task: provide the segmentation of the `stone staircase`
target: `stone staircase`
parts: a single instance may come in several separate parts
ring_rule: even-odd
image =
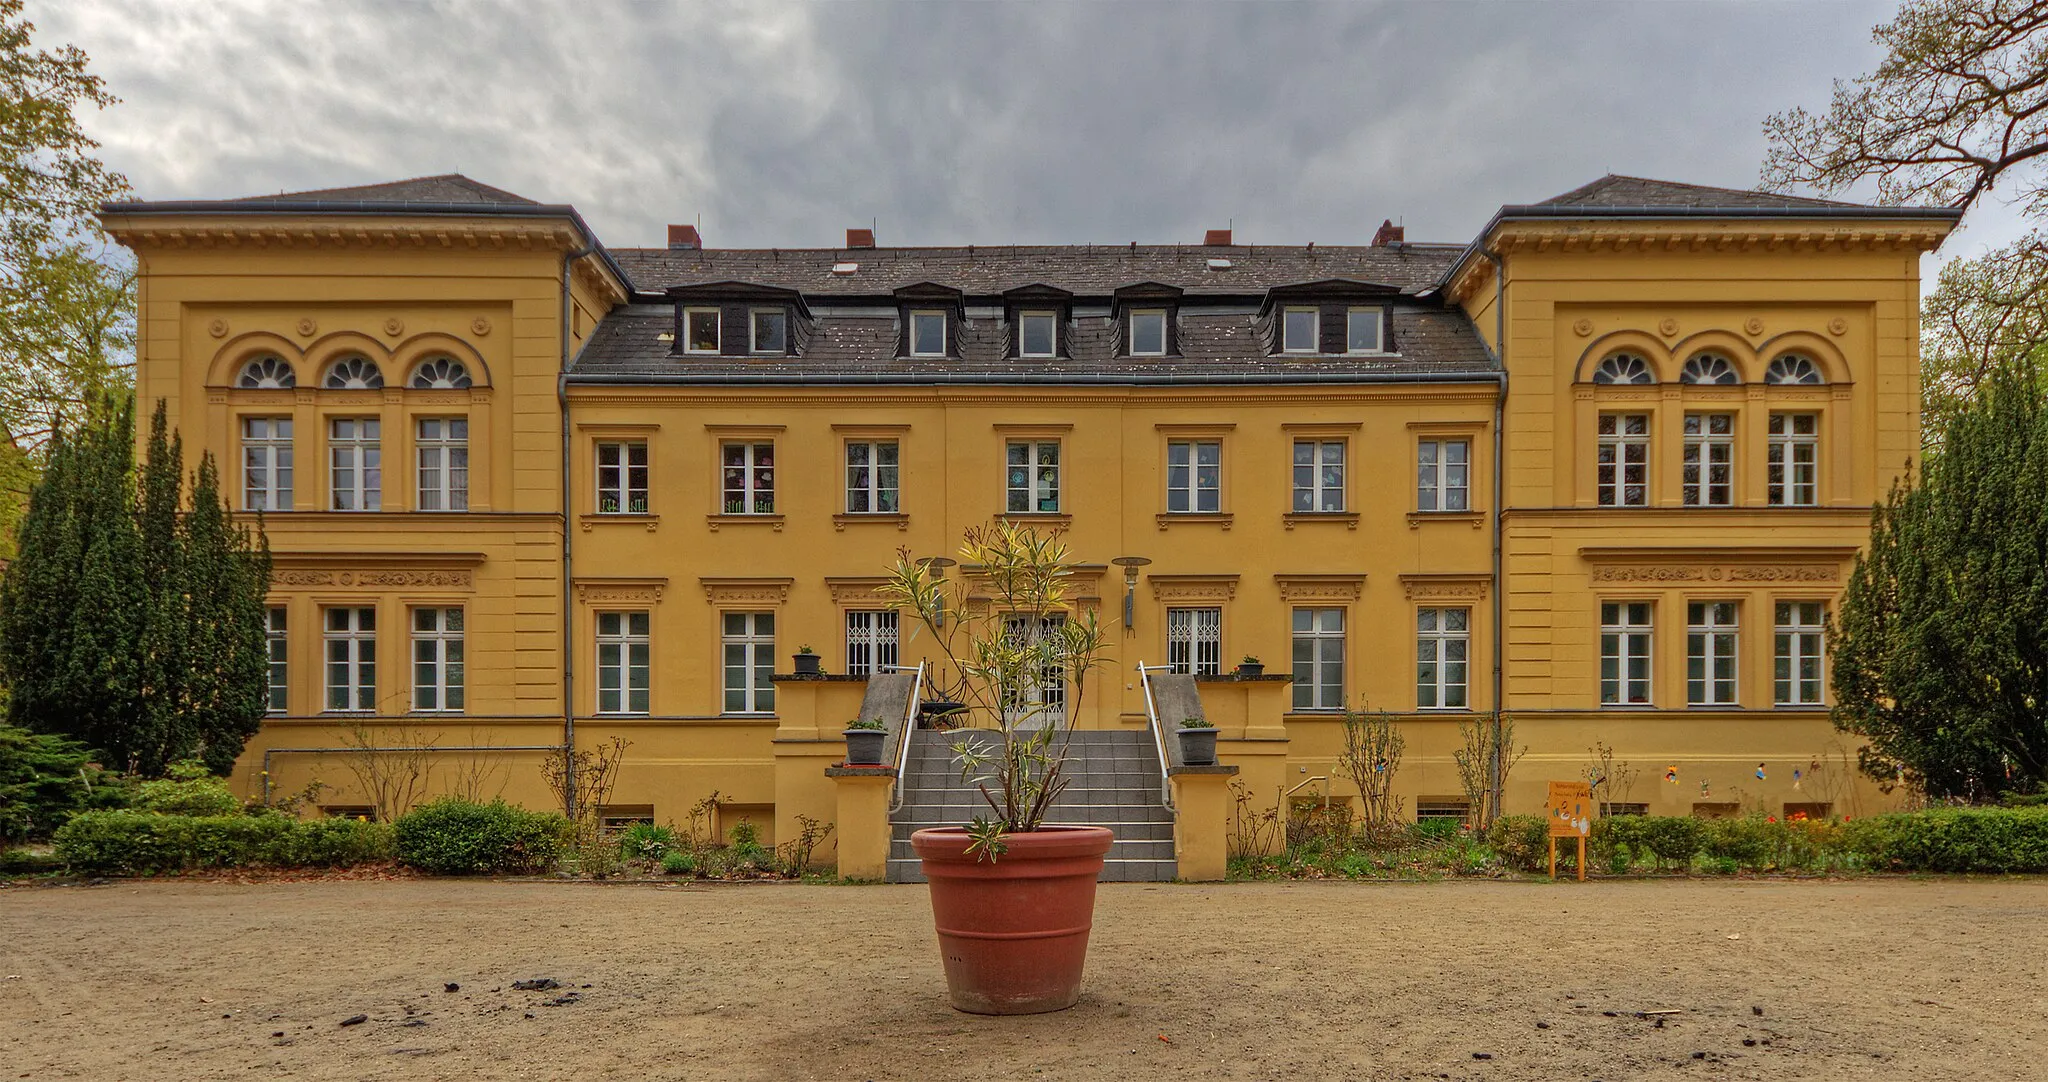
[[[1162,805],[1160,759],[1148,730],[1073,731],[1064,773],[1071,782],[1047,818],[1050,823],[1107,826],[1115,835],[1100,882],[1167,882],[1176,877],[1173,843],[1174,814]],[[892,837],[887,869],[888,882],[925,882],[909,839],[913,831],[927,827],[963,825],[988,807],[977,791],[962,783],[950,746],[962,737],[995,740],[995,733],[978,730],[942,731],[912,729],[902,778],[903,804],[891,817]]]

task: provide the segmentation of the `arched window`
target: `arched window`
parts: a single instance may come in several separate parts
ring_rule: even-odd
[[[462,363],[450,357],[436,356],[426,360],[416,367],[411,378],[410,387],[414,389],[466,389],[472,386],[471,377]]]
[[[381,372],[368,358],[357,355],[344,358],[334,363],[328,370],[323,385],[326,389],[378,389],[384,387]]]
[[[1766,384],[1793,385],[1818,385],[1826,382],[1818,366],[1808,357],[1794,353],[1788,353],[1773,360],[1766,370],[1765,379]]]
[[[290,365],[281,358],[273,355],[263,355],[252,360],[243,368],[236,385],[244,389],[289,389],[295,387],[295,374]]]
[[[1605,358],[1594,371],[1592,381],[1596,384],[1655,384],[1656,377],[1647,360],[1638,355],[1627,353],[1618,353]]]
[[[1728,358],[1720,354],[1705,352],[1696,355],[1687,361],[1681,371],[1680,383],[1706,385],[1735,385],[1741,382],[1740,374]]]

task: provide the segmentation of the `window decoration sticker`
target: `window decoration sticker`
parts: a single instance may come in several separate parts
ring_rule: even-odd
[[[1755,771],[1755,777],[1759,780],[1767,780],[1766,767],[1765,763],[1760,763]]]
[[[1664,778],[1666,782],[1676,784],[1679,780],[1679,774],[1677,766],[1673,765],[1668,767],[1664,774]]]

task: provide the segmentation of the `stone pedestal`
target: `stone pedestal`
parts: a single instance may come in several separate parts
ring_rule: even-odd
[[[1229,819],[1231,812],[1230,781],[1240,770],[1232,765],[1173,767],[1168,771],[1176,814],[1174,843],[1177,877],[1185,882],[1224,880],[1227,871]]]
[[[831,766],[823,772],[836,786],[837,873],[841,878],[880,881],[886,877],[891,834],[889,807],[896,770],[886,766]]]

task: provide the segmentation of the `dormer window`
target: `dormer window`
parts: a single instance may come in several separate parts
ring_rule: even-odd
[[[909,314],[910,326],[910,355],[920,357],[942,357],[947,355],[947,313],[942,310],[914,310]]]
[[[788,315],[786,310],[780,307],[753,309],[751,313],[751,353],[783,355],[788,353]]]
[[[1028,358],[1051,358],[1057,356],[1057,313],[1049,311],[1024,311],[1018,316],[1018,356]]]
[[[1383,332],[1383,309],[1376,307],[1353,307],[1347,310],[1347,353],[1384,353]]]
[[[718,354],[720,350],[721,313],[717,307],[692,307],[685,309],[685,331],[684,352],[692,354]]]
[[[1140,309],[1131,311],[1129,315],[1129,353],[1134,356],[1164,356],[1166,352],[1166,326],[1167,312],[1162,309]]]
[[[1282,351],[1290,353],[1314,353],[1319,351],[1320,321],[1318,308],[1310,306],[1290,306],[1285,309],[1283,315],[1283,338]]]

